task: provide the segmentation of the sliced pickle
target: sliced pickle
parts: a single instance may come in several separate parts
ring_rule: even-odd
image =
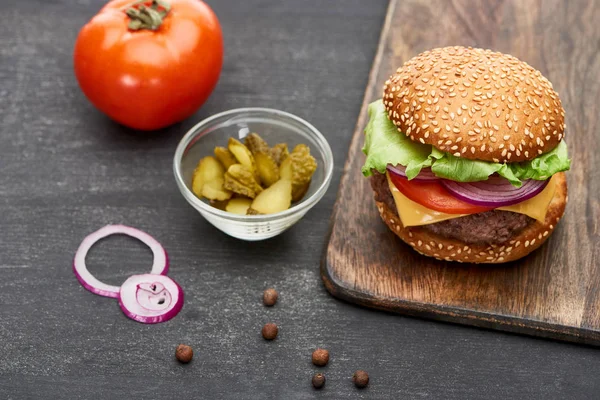
[[[238,162],[235,157],[227,148],[223,147],[216,147],[214,150],[215,157],[219,160],[226,170],[232,165],[237,163]]]
[[[252,200],[248,198],[241,197],[239,198],[234,198],[229,201],[224,209],[228,212],[241,215],[246,215],[251,204]]]
[[[286,143],[280,143],[278,144],[277,144],[271,148],[271,154],[278,166],[289,156],[289,153],[288,148]]]
[[[192,184],[192,191],[198,196],[202,196],[203,187],[205,183],[213,180],[217,178],[223,178],[225,170],[216,158],[211,156],[208,156],[201,159],[193,173]]]
[[[227,199],[222,201],[218,200],[211,200],[210,202],[211,206],[221,210],[226,211],[226,207],[228,203]]]
[[[296,146],[292,152],[282,163],[280,167],[280,177],[283,179],[288,179],[292,181],[292,199],[294,202],[298,201],[304,196],[308,189],[312,176],[316,170],[317,164],[315,159],[310,154],[309,148],[305,145],[301,144]]]
[[[263,140],[259,135],[255,133],[251,133],[245,137],[244,144],[250,151],[253,155],[260,152],[264,153],[269,152],[269,147],[266,141]]]
[[[290,207],[291,203],[292,182],[286,179],[281,179],[259,194],[254,200],[251,205],[251,209],[263,214],[271,214],[286,210]]]
[[[258,152],[254,154],[256,165],[260,179],[264,186],[268,187],[278,181],[280,176],[279,172],[279,168],[269,153]]]
[[[311,156],[308,146],[301,144],[296,146],[289,156],[292,161],[293,183],[296,184],[304,184],[310,181],[313,174],[317,168],[317,164],[315,158]]]
[[[204,183],[202,191],[202,196],[210,200],[216,200],[220,201],[227,200],[232,197],[232,192],[224,188],[224,178],[216,178],[212,180]]]
[[[239,163],[246,167],[250,170],[257,180],[261,179],[260,178],[256,169],[255,159],[250,151],[247,147],[237,140],[233,138],[229,138],[228,147],[229,151],[233,154]]]
[[[310,185],[310,181],[306,183],[305,184],[293,186],[292,191],[292,202],[296,202],[300,200],[304,197],[307,192]]]
[[[241,164],[233,164],[225,174],[225,178],[224,187],[227,189],[246,197],[254,198],[263,190],[248,167]]]
[[[293,180],[292,163],[292,161],[289,157],[284,160],[283,161],[280,166],[280,178],[283,179],[287,179],[291,181]]]

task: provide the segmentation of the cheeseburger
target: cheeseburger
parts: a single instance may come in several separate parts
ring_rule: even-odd
[[[365,130],[363,175],[370,177],[376,204],[382,219],[393,232],[419,253],[442,260],[478,263],[500,263],[519,259],[539,247],[552,233],[564,212],[567,200],[567,184],[564,172],[570,167],[564,135],[564,111],[559,97],[548,80],[536,69],[512,56],[487,50],[455,46],[427,51],[408,61],[385,82],[382,99],[369,105],[370,120]]]

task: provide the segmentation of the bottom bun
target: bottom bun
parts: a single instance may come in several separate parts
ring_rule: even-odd
[[[495,244],[468,244],[461,241],[441,236],[420,227],[404,227],[398,215],[383,202],[376,202],[381,217],[388,227],[401,239],[421,254],[441,260],[475,263],[503,263],[519,259],[527,255],[542,245],[552,233],[563,214],[567,203],[567,184],[565,174],[561,172],[555,175],[557,181],[556,190],[548,209],[544,223],[537,221],[530,224],[517,235],[503,243]]]

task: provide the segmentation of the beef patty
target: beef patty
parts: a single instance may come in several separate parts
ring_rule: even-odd
[[[469,215],[436,223],[420,226],[420,228],[441,236],[450,238],[470,244],[498,244],[508,241],[512,237],[517,235],[535,220],[526,215],[503,210],[492,210],[486,212]],[[375,200],[383,203],[397,216],[397,210],[385,175],[375,172],[371,178],[371,185],[375,193]]]

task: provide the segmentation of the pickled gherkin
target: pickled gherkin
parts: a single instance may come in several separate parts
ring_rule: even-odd
[[[221,178],[222,180],[225,170],[216,158],[211,156],[208,156],[201,159],[198,164],[193,173],[192,184],[192,190],[198,197],[202,196],[203,186],[208,182]]]
[[[246,215],[261,215],[261,213],[254,209],[252,209],[251,207],[247,209]]]
[[[248,198],[234,198],[229,201],[225,207],[225,210],[229,212],[241,215],[246,215],[249,208],[252,202],[252,200]]]
[[[275,183],[280,178],[279,168],[269,153],[258,152],[254,154],[256,165],[261,181],[264,186],[268,187]]]
[[[249,149],[243,144],[234,138],[230,138],[228,142],[228,148],[230,152],[234,155],[238,162],[244,166],[251,171],[257,181],[260,178],[256,169],[255,159]]]
[[[291,204],[291,200],[292,182],[286,179],[281,179],[266,189],[257,196],[252,203],[250,209],[258,212],[262,214],[270,214],[283,211],[289,208]]]
[[[236,193],[253,199],[263,190],[255,178],[254,175],[250,169],[244,165],[240,164],[234,164],[229,168],[225,174],[224,188]]]
[[[276,145],[271,149],[271,153],[272,157],[278,166],[288,157],[289,153],[288,148],[286,143],[280,143]]]
[[[301,144],[296,146],[287,158],[282,163],[280,167],[280,174],[281,178],[289,179],[292,183],[292,200],[297,201],[301,199],[307,191],[313,174],[315,172],[317,165],[316,160],[310,154],[308,146]]]
[[[254,156],[257,153],[265,153],[269,152],[269,147],[266,141],[263,140],[259,135],[255,133],[250,133],[245,139],[244,144],[250,151]]]
[[[238,163],[238,162],[233,154],[227,148],[223,147],[216,147],[214,150],[215,157],[219,160],[226,170],[232,165]]]
[[[226,211],[226,207],[229,201],[232,201],[230,200],[211,200],[210,202],[211,206],[221,210]]]
[[[224,178],[216,178],[204,184],[202,190],[202,196],[210,200],[214,200],[221,201],[231,198],[232,192],[228,190],[224,187]]]
[[[293,150],[289,157],[292,161],[293,183],[298,184],[306,183],[310,181],[312,176],[316,169],[317,165],[316,160],[310,154],[310,149],[305,144],[298,144]]]
[[[293,186],[292,193],[292,201],[296,202],[303,198],[304,196],[307,192],[310,185],[310,181],[302,185],[299,185]]]

